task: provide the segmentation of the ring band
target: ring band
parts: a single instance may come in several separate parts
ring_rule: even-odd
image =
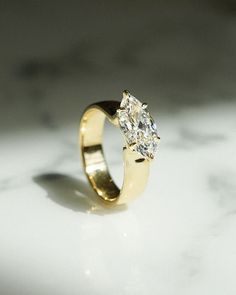
[[[146,109],[146,105],[142,104],[127,91],[123,91],[123,99],[121,103],[117,101],[104,101],[93,104],[87,107],[83,114],[81,119],[79,137],[82,160],[85,173],[92,187],[98,196],[107,204],[121,204],[125,203],[141,194],[145,188],[148,179],[150,162],[154,156],[151,152],[145,154],[144,152],[140,153],[140,146],[137,141],[130,143],[127,135],[133,132],[136,127],[134,120],[129,129],[125,129],[130,122],[124,120],[125,112],[127,118],[129,114],[132,118],[136,106],[136,115],[149,115]],[[123,149],[124,163],[124,176],[122,188],[118,188],[111,176],[105,158],[102,145],[102,141],[104,128],[104,123],[106,119],[115,126],[121,129],[126,138],[126,145]],[[156,144],[159,138],[157,135],[154,122],[150,116],[145,119],[150,119],[149,137],[152,136],[152,144],[156,149]],[[140,129],[139,136],[142,136],[142,129]],[[122,106],[122,102],[126,103],[126,107]],[[138,106],[134,104],[138,102]],[[130,108],[127,107],[128,103]],[[147,139],[151,142],[150,138]]]

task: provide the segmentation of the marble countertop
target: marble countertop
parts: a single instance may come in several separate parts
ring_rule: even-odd
[[[76,142],[77,130],[73,124],[65,124],[58,129],[50,128],[39,124],[37,128],[3,134],[1,139],[0,204],[0,273],[1,281],[0,290],[2,294],[151,294],[196,294],[233,295],[236,291],[235,277],[236,267],[236,182],[236,160],[235,156],[236,138],[235,103],[227,104],[219,104],[200,107],[186,107],[183,111],[170,115],[164,113],[154,114],[157,121],[162,139],[156,161],[152,164],[149,184],[145,193],[126,208],[108,211],[98,207],[91,200],[91,192],[83,174]],[[117,180],[122,175],[121,146],[120,137],[108,128],[106,132],[106,152],[113,175]]]

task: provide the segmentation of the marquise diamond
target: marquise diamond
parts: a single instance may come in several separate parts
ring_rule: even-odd
[[[129,92],[125,91],[123,98],[120,105],[120,108],[117,113],[120,126],[123,133],[125,137],[128,147],[136,151],[144,157],[153,159],[157,150],[157,146],[159,138],[157,132],[157,128],[155,123],[149,112],[148,112],[146,104],[142,104],[139,100],[130,94]]]

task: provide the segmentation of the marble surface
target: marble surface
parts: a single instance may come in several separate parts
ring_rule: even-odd
[[[91,199],[92,194],[82,173],[80,160],[76,145],[76,127],[68,123],[56,130],[40,125],[33,130],[24,130],[1,135],[0,208],[0,293],[5,295],[10,294],[141,294],[221,294],[233,295],[236,291],[235,277],[236,269],[236,186],[235,182],[236,170],[235,148],[236,144],[236,127],[235,110],[236,104],[226,104],[207,105],[200,107],[187,107],[183,111],[170,115],[162,113],[155,115],[162,138],[157,158],[152,167],[149,184],[145,193],[126,208],[108,211],[97,206]],[[108,128],[106,132],[106,150],[112,173],[117,180],[122,174],[122,165],[120,152],[121,144],[119,134]]]
[[[0,295],[7,295],[92,295],[96,294],[133,295],[159,294],[164,295],[236,295],[236,154],[236,93],[235,78],[236,72],[235,3],[229,0],[219,1],[161,1],[126,1],[94,1],[92,10],[90,1],[52,1],[1,1],[0,6],[0,166]],[[161,141],[156,161],[152,164],[149,184],[144,194],[128,206],[109,211],[97,204],[83,174],[77,144],[77,134],[79,118],[85,106],[97,100],[121,98],[121,91],[126,87],[138,97],[149,103],[150,109],[158,124]],[[122,177],[122,144],[119,130],[106,129],[105,144],[106,153],[112,174],[120,185]]]

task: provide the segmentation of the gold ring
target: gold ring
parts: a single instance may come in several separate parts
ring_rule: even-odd
[[[85,173],[93,189],[102,201],[108,204],[123,204],[141,194],[145,188],[149,173],[149,167],[150,163],[154,158],[156,152],[159,139],[156,126],[153,119],[147,109],[147,104],[141,102],[129,93],[130,92],[125,89],[121,103],[117,101],[104,101],[93,104],[87,107],[82,116],[80,125],[79,138],[82,160]],[[111,176],[105,158],[103,151],[102,142],[105,119],[121,130],[125,140],[125,145],[123,149],[124,163],[124,176],[122,188],[118,188]]]

